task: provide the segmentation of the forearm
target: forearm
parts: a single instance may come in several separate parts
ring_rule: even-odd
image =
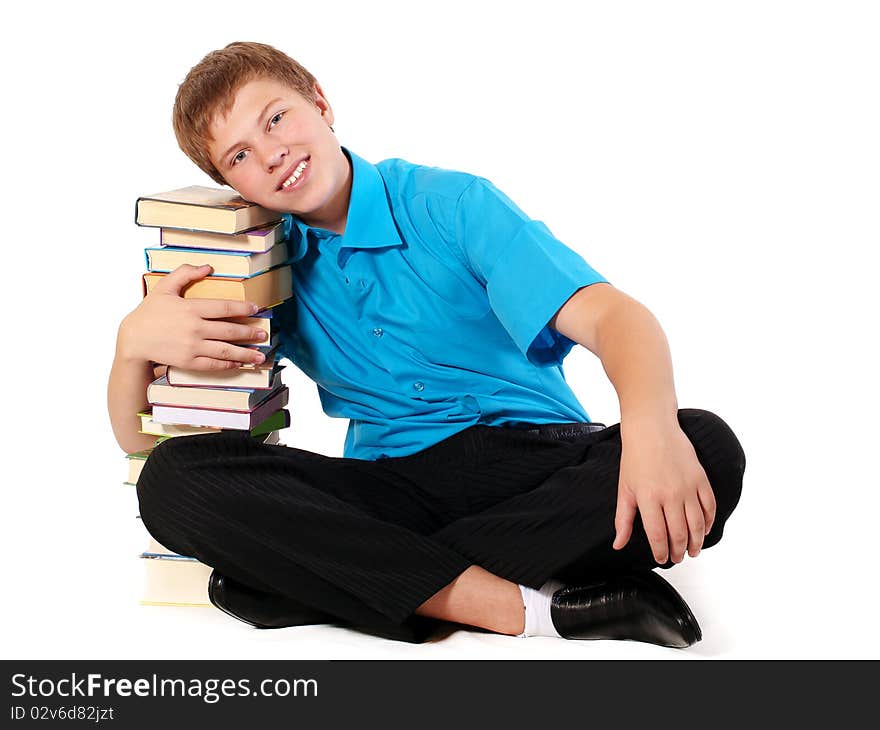
[[[620,405],[622,430],[626,429],[626,423],[648,423],[662,425],[677,425],[678,405],[674,387],[671,356],[667,340],[659,322],[649,310],[634,299],[628,297],[607,313],[598,332],[596,353],[617,393]]]
[[[127,351],[124,339],[124,323],[120,326],[115,357],[110,374],[107,393],[108,410],[115,438],[122,449],[127,453],[143,450],[152,447],[155,443],[155,437],[139,433],[140,419],[136,414],[149,406],[146,396],[147,387],[153,379],[153,368],[150,362],[132,357]]]
[[[640,516],[654,556],[659,564],[682,561],[686,547],[692,558],[699,552],[705,535],[714,518],[714,499],[711,487],[689,439],[680,427],[669,346],[660,324],[648,309],[635,300],[605,282],[582,288],[571,297],[551,321],[551,325],[598,356],[618,395],[621,413],[620,432],[623,449],[621,453],[614,549],[620,550],[629,542],[636,515]]]

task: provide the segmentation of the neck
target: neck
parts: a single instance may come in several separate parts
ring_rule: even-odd
[[[342,236],[345,231],[353,181],[352,169],[350,161],[340,148],[340,156],[344,165],[344,182],[334,197],[321,209],[305,216],[299,216],[302,221],[312,227],[317,227],[329,230]]]

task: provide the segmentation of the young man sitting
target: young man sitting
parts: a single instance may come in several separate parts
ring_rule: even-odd
[[[699,625],[680,595],[657,573],[717,543],[740,494],[746,458],[732,430],[712,412],[677,408],[668,343],[657,321],[644,306],[618,290],[484,178],[392,159],[373,165],[338,144],[332,107],[314,77],[287,55],[260,43],[234,43],[203,58],[177,92],[173,125],[183,151],[219,184],[228,184],[246,199],[285,215],[295,296],[277,309],[281,352],[315,381],[326,414],[350,419],[342,459],[259,442],[237,431],[167,440],[154,449],[138,482],[141,517],[156,540],[213,567],[210,596],[218,608],[259,627],[276,627],[328,621],[411,641],[423,640],[438,618],[509,635],[636,640],[683,648],[701,639]],[[225,320],[253,312],[247,303],[184,299],[181,290],[211,271],[185,265],[174,271],[122,321],[109,388],[109,407],[117,441],[128,452],[153,446],[132,415],[142,408],[155,363],[203,369],[235,367],[261,358],[243,345],[258,341],[252,328]],[[619,396],[621,423],[608,427],[592,422],[565,381],[561,362],[576,342],[597,355]]]

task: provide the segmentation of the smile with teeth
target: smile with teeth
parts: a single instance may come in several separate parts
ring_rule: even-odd
[[[283,182],[281,187],[286,188],[293,184],[297,181],[304,171],[308,164],[308,160],[303,160],[297,167],[288,179]]]

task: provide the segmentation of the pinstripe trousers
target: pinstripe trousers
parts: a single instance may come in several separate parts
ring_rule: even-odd
[[[258,590],[284,595],[355,625],[402,624],[425,601],[473,564],[511,581],[538,588],[551,576],[571,584],[605,572],[657,568],[638,516],[628,545],[618,552],[612,549],[621,451],[620,424],[553,424],[522,428],[472,426],[414,455],[370,461],[329,457],[294,448],[259,443],[244,432],[232,431],[170,439],[157,446],[142,471],[137,488],[141,516],[149,532],[169,549],[193,557]],[[740,496],[746,457],[735,435],[721,418],[705,410],[681,409],[678,416],[716,495],[717,517],[703,547],[716,545]]]

